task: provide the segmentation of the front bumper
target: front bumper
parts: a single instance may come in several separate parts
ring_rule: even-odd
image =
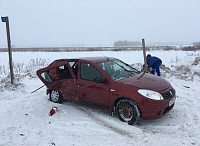
[[[141,101],[140,105],[139,106],[141,110],[143,120],[144,119],[155,119],[159,118],[167,113],[174,107],[175,103],[176,95],[174,95],[174,96],[168,99],[160,100],[155,100],[147,99],[147,98]]]

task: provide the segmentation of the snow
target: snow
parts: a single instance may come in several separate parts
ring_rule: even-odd
[[[85,146],[96,145],[128,145],[126,146],[161,145],[165,146],[172,145],[200,145],[200,113],[199,98],[200,92],[199,87],[200,77],[198,73],[200,72],[200,62],[196,65],[192,65],[196,58],[200,56],[200,52],[168,51],[153,51],[149,52],[151,55],[160,57],[163,61],[164,67],[170,67],[169,71],[164,68],[161,69],[162,76],[171,83],[176,90],[177,94],[176,104],[172,110],[164,116],[158,119],[152,120],[141,120],[136,126],[131,126],[126,123],[121,122],[116,116],[112,117],[109,112],[103,111],[99,109],[89,107],[66,101],[62,104],[51,103],[48,99],[45,87],[32,94],[30,93],[44,84],[35,76],[35,70],[46,65],[55,59],[64,58],[73,58],[89,56],[109,56],[118,58],[139,68],[143,65],[142,51],[116,52],[103,51],[101,52],[39,52],[13,52],[13,62],[20,65],[14,69],[16,76],[17,84],[13,85],[9,85],[8,68],[8,53],[0,53],[0,81],[1,79],[0,89],[0,146],[27,145],[38,145],[77,146],[81,145]],[[55,106],[59,108],[53,116],[49,116],[49,111]],[[44,60],[47,62],[33,66],[33,60]],[[4,65],[6,72],[2,71]],[[19,67],[22,70],[18,71]]]

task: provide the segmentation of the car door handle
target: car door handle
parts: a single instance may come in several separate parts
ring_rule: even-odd
[[[78,86],[84,86],[84,84],[78,84]]]

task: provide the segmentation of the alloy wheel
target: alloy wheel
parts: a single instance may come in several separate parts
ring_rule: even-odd
[[[127,122],[131,120],[133,116],[133,111],[130,105],[124,103],[120,105],[119,108],[119,113],[122,119]]]
[[[51,98],[53,102],[58,102],[59,98],[59,96],[60,96],[58,91],[52,91],[51,94]]]

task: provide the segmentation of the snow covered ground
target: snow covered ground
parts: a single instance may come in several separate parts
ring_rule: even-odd
[[[63,104],[56,104],[49,101],[44,88],[32,94],[32,91],[43,85],[41,81],[36,77],[35,72],[36,68],[44,67],[55,59],[66,58],[71,58],[89,56],[109,56],[118,58],[138,68],[143,64],[142,51],[116,52],[103,51],[101,52],[40,52],[36,53],[28,52],[13,52],[13,59],[15,66],[14,70],[16,80],[13,86],[9,84],[8,69],[8,53],[0,53],[0,123],[0,146],[27,145],[71,146],[77,146],[81,145],[85,146],[96,145],[94,146],[115,145],[141,146],[152,145],[160,145],[164,146],[173,145],[200,145],[200,108],[199,104],[200,98],[199,81],[200,83],[200,61],[197,60],[200,56],[200,52],[166,51],[152,51],[148,53],[160,57],[164,64],[161,68],[162,77],[169,81],[175,87],[177,94],[177,99],[174,108],[164,116],[155,120],[143,120],[133,127],[120,121],[116,116],[111,117],[109,112],[65,101]],[[48,116],[50,110],[53,106],[57,106],[58,110],[54,116]],[[195,57],[197,61],[195,65]]]

